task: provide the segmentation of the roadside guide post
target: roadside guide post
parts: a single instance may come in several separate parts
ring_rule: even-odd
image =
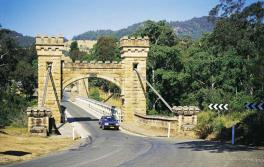
[[[75,140],[75,134],[74,123],[73,121],[73,125],[72,132],[73,140]]]
[[[232,128],[232,145],[236,144],[235,143],[235,125],[233,125]]]
[[[168,133],[167,137],[170,138],[171,123],[169,121],[168,123]]]

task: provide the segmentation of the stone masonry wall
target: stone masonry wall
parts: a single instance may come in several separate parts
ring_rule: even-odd
[[[193,128],[196,124],[196,122],[194,121],[196,117],[196,115],[180,115],[172,117],[158,116],[147,115],[138,113],[135,113],[135,121],[137,125],[147,127],[167,133],[168,129],[168,123],[170,123],[171,133],[172,135],[176,135],[179,132],[185,131],[189,131],[193,129]]]
[[[123,103],[124,103],[122,109],[124,114],[124,121],[134,121],[134,114],[135,112],[146,114],[146,99],[145,95],[146,91],[146,85],[145,80],[140,81],[137,75],[134,70],[135,67],[145,79],[146,75],[146,61],[149,49],[149,40],[147,37],[143,38],[132,38],[124,37],[120,39],[120,44],[122,63],[122,67],[124,71],[122,79],[123,79],[122,87]]]
[[[40,107],[44,107],[42,106],[41,106],[43,99],[43,93],[46,75],[47,75],[47,64],[50,63],[52,64],[52,71],[51,69],[52,77],[56,89],[54,90],[52,86],[52,82],[49,78],[48,83],[46,98],[44,102],[44,106],[49,109],[52,111],[53,116],[57,122],[60,121],[60,114],[59,109],[61,97],[61,63],[62,49],[64,44],[63,43],[63,37],[57,37],[37,36],[36,39],[36,47],[38,58],[38,106]],[[57,100],[58,97],[58,102]]]
[[[135,116],[135,121],[137,125],[147,127],[156,130],[164,132],[166,134],[168,130],[168,123],[170,123],[171,133],[172,135],[177,133],[178,131],[179,133],[179,125],[178,118],[177,116],[173,117],[169,117],[155,116],[147,115],[136,113]]]

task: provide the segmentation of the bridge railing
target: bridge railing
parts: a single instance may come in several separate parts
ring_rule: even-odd
[[[114,106],[109,105],[102,102],[97,101],[89,98],[80,97],[76,97],[75,102],[76,103],[82,107],[93,112],[98,118],[102,116],[110,115],[114,115],[120,122],[121,120],[122,122],[123,118],[122,110]]]

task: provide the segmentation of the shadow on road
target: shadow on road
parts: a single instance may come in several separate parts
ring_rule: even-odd
[[[19,151],[9,150],[11,151],[0,152],[0,154],[6,155],[19,156],[23,156],[28,154],[32,154],[29,152]]]
[[[90,117],[74,117],[66,118],[65,116],[65,112],[67,108],[66,106],[61,105],[61,120],[64,120],[60,122],[62,123],[66,123],[64,122],[66,121],[70,123],[75,122],[92,121],[99,121],[99,119],[93,119]]]
[[[257,149],[253,147],[239,146],[235,145],[235,146],[229,144],[219,143],[221,142],[203,141],[189,141],[191,142],[187,142],[175,143],[175,145],[180,149],[190,149],[193,151],[208,151],[212,153],[219,153],[228,152],[245,151],[252,151],[257,150]]]
[[[93,119],[89,117],[74,117],[70,118],[67,118],[67,120],[69,123],[76,122],[89,121],[99,121],[99,119]]]

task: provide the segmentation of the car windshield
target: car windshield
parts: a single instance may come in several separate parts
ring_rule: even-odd
[[[115,121],[117,120],[113,117],[105,117],[105,120],[110,121]]]

